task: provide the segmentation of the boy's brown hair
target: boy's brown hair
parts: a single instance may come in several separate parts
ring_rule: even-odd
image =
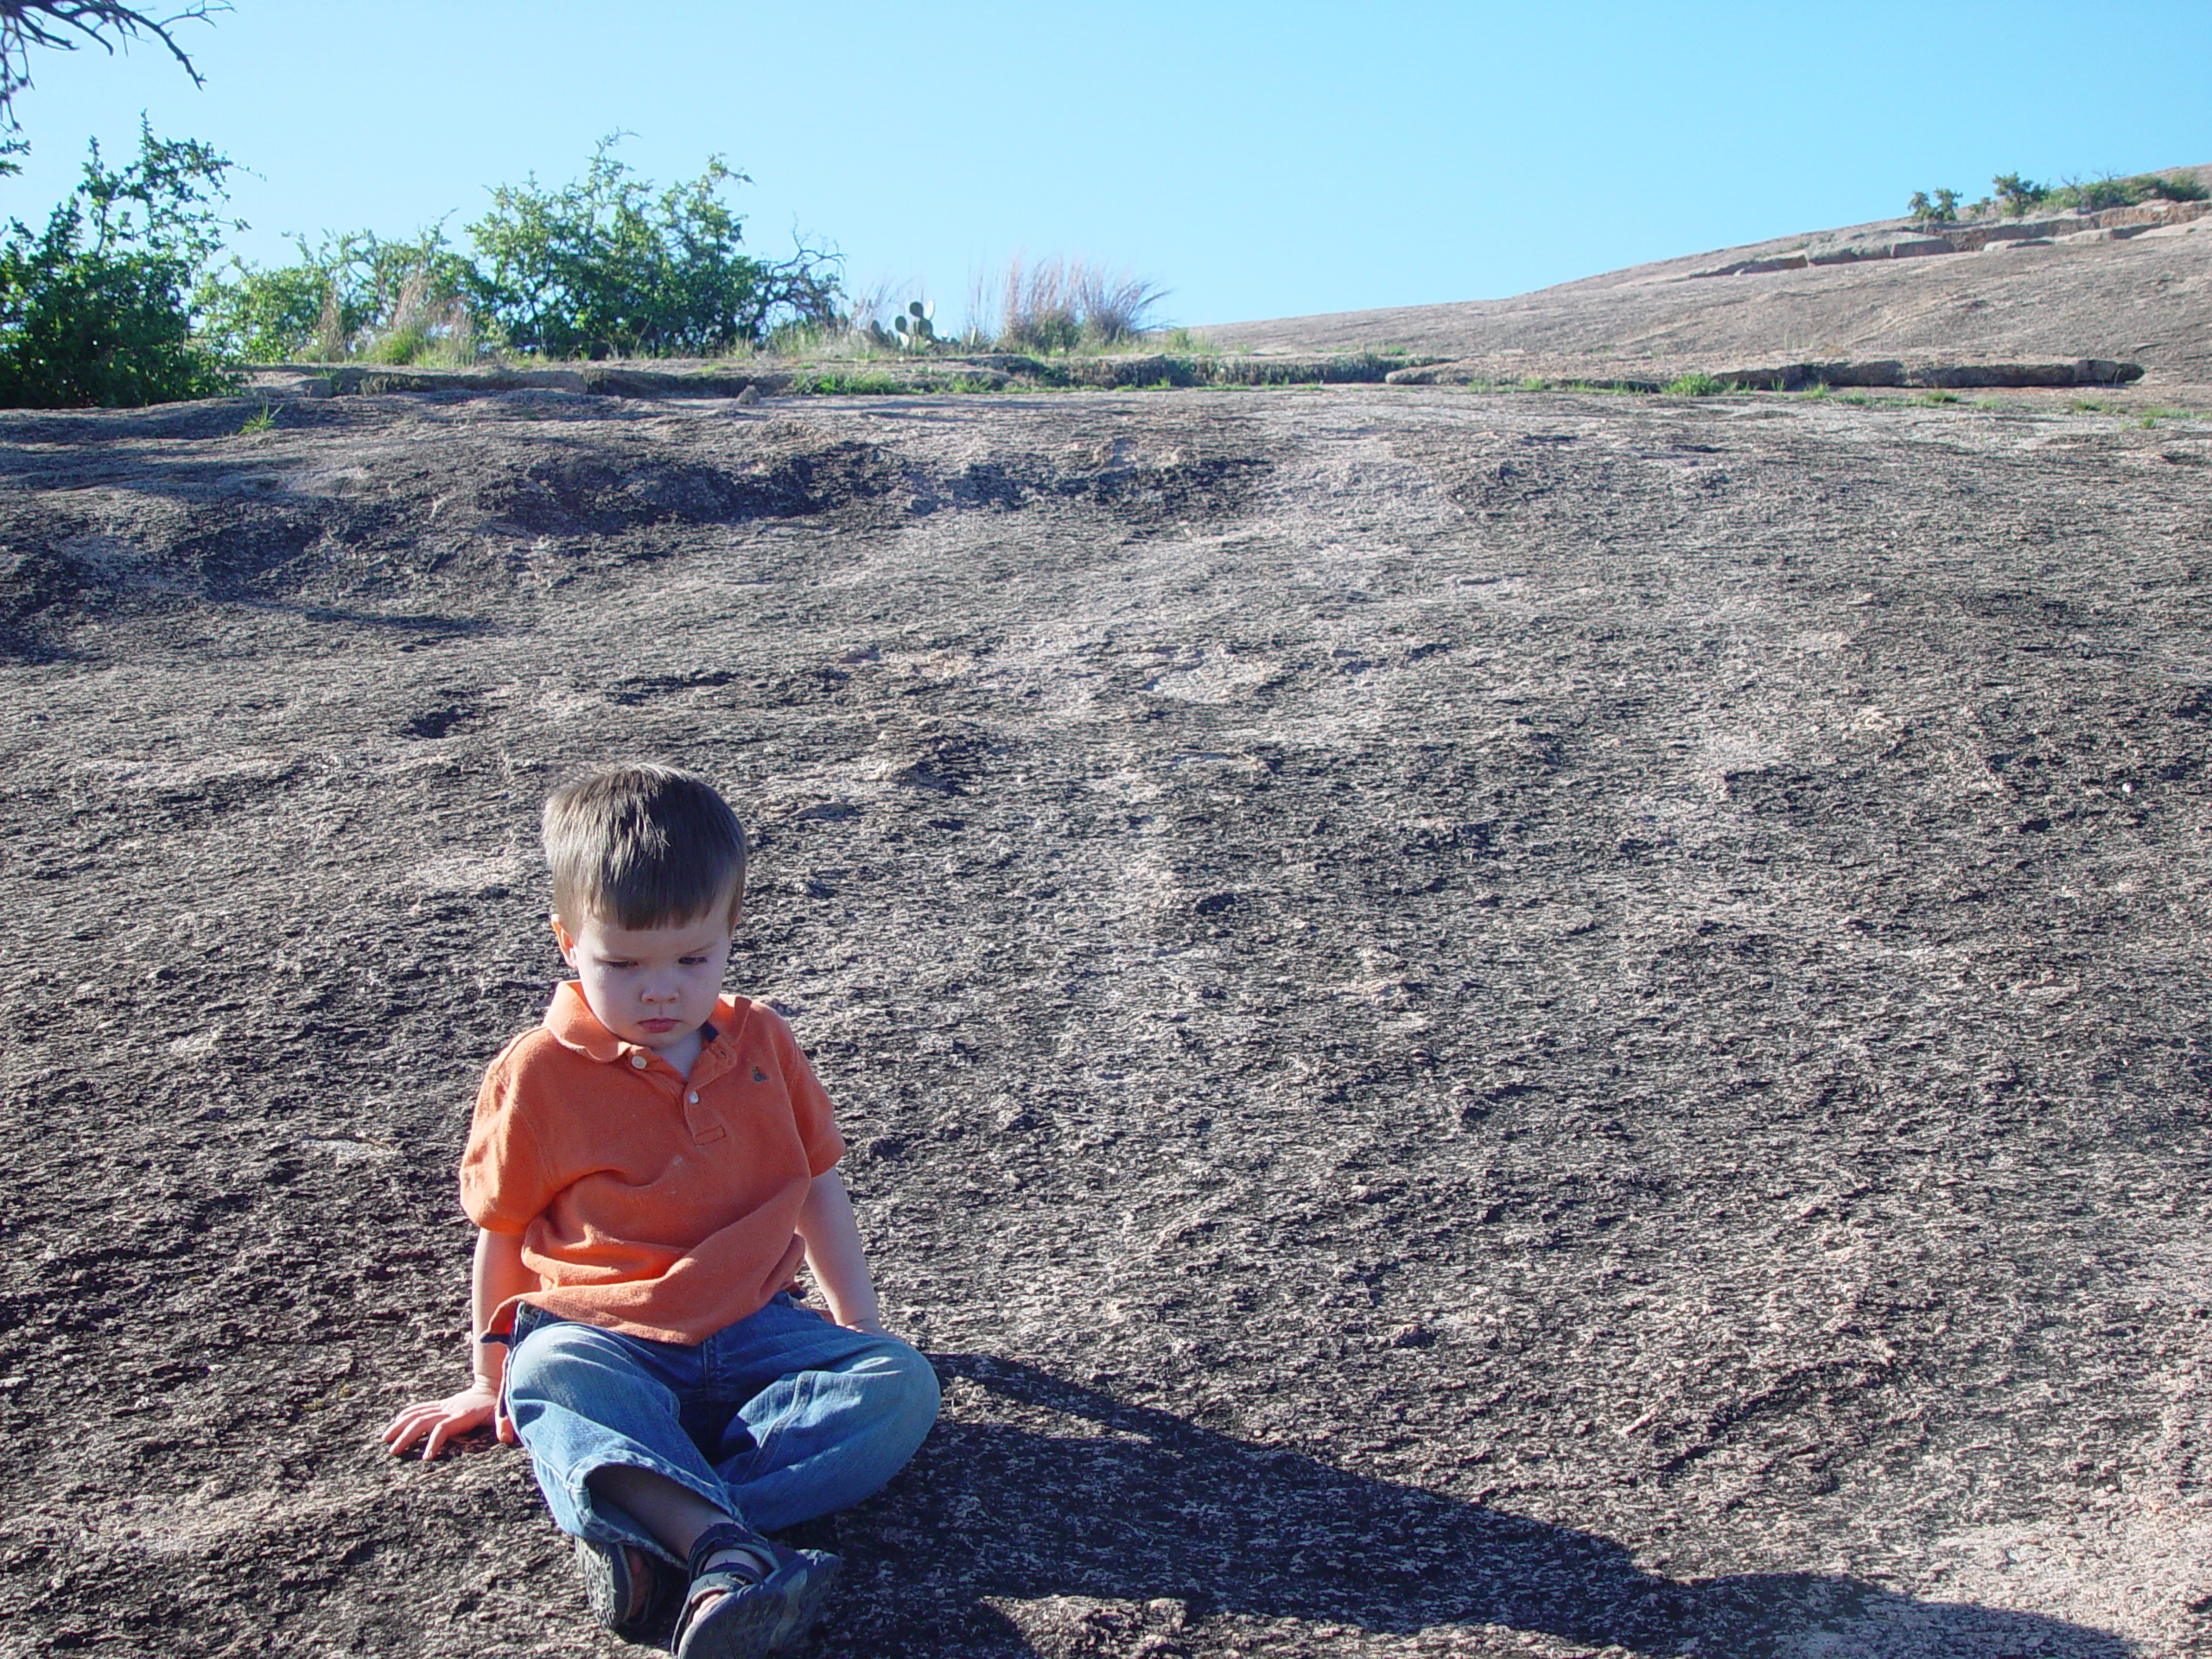
[[[543,839],[550,871],[556,913],[570,928],[589,918],[633,931],[690,922],[726,900],[734,923],[742,898],[747,850],[744,830],[729,807],[705,779],[680,769],[647,763],[606,767],[555,790],[543,809]]]

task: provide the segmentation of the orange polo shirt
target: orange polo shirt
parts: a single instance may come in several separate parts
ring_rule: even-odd
[[[655,1052],[617,1039],[593,1016],[578,983],[560,986],[541,1026],[514,1039],[490,1065],[480,1092],[461,1169],[461,1206],[486,1231],[521,1236],[523,1261],[539,1277],[542,1287],[499,1308],[488,1328],[505,1332],[517,1301],[529,1301],[557,1316],[652,1339],[693,1344],[756,1311],[791,1283],[804,1254],[795,1230],[813,1178],[833,1168],[844,1151],[826,1096],[785,1022],[766,1006],[742,998],[721,998],[709,1022],[713,1033],[685,1078]]]

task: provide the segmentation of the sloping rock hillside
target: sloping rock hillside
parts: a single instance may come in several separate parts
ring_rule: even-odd
[[[1221,346],[1261,351],[1346,352],[1389,348],[1484,362],[1494,375],[1510,376],[1523,359],[1552,376],[1632,372],[1635,363],[1654,358],[1716,372],[1739,361],[1768,359],[1898,357],[2105,359],[2142,363],[2158,385],[2212,386],[2212,219],[2204,203],[2158,203],[2092,213],[2040,213],[2020,219],[1994,216],[1944,226],[1900,219],[1660,261],[1504,299],[1221,325],[1204,331]],[[2212,166],[2170,171],[2212,186]]]
[[[467,1243],[452,1172],[483,1060],[542,1007],[556,972],[532,836],[537,801],[568,768],[622,754],[677,759],[722,779],[761,842],[736,982],[784,1006],[842,1107],[858,1201],[892,1317],[941,1367],[944,1422],[889,1491],[810,1533],[850,1563],[822,1651],[831,1656],[2184,1656],[2212,1642],[2212,1297],[2206,906],[2212,894],[2212,427],[2051,410],[1353,388],[652,403],[533,389],[279,399],[271,431],[240,433],[257,401],[0,420],[0,1652],[609,1656],[513,1452],[396,1461],[373,1437],[396,1404],[458,1377]],[[1677,284],[1689,295],[1859,277],[1854,266]],[[2139,240],[2031,260],[2198,258]]]

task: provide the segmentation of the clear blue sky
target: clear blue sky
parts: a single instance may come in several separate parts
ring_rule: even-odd
[[[282,258],[284,232],[364,228],[397,236],[447,214],[456,234],[498,181],[573,177],[601,135],[628,130],[621,155],[658,181],[691,175],[716,152],[756,181],[734,194],[756,251],[786,251],[793,224],[842,248],[853,286],[909,282],[958,315],[971,275],[1017,254],[1087,256],[1166,286],[1163,319],[1191,324],[1502,296],[1641,261],[1899,213],[1913,189],[1947,185],[1976,196],[1996,171],[2064,177],[2212,162],[2212,6],[2204,0],[1808,4],[1366,2],[1359,4],[945,0],[941,3],[515,0],[236,0],[233,11],[180,30],[207,80],[198,89],[156,48],[40,55],[18,112],[35,149],[23,177],[0,182],[8,211],[35,223],[73,178],[88,136],[127,155],[143,109],[161,135],[208,139],[241,164],[232,196],[249,257]]]

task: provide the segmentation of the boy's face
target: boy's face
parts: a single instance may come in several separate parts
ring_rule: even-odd
[[[709,1019],[721,988],[737,918],[720,903],[704,915],[689,921],[637,931],[593,917],[582,919],[572,931],[555,917],[553,926],[565,961],[576,974],[589,1009],[607,1031],[626,1041],[658,1051],[680,1047]]]

